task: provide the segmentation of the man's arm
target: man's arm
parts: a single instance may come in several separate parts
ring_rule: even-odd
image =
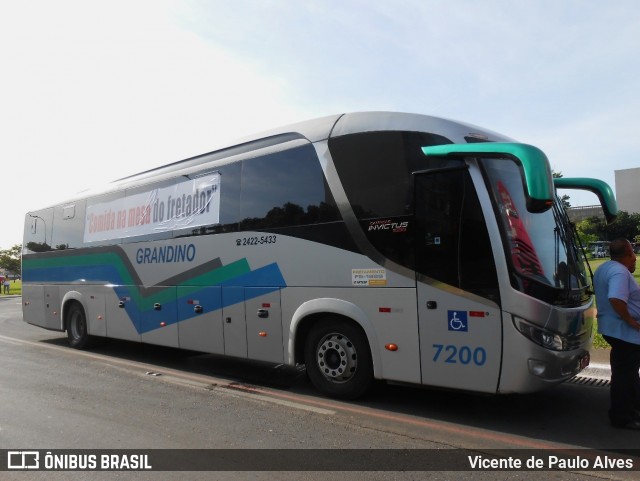
[[[640,323],[633,318],[629,312],[627,307],[627,303],[620,299],[614,298],[609,298],[609,301],[612,306],[614,310],[623,320],[627,324],[634,329],[640,330]]]

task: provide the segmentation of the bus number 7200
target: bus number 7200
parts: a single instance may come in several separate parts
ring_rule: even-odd
[[[478,366],[481,366],[485,364],[487,355],[485,349],[481,347],[474,348],[467,346],[446,345],[440,344],[433,344],[435,351],[433,358],[433,362],[442,362],[451,364],[455,364],[459,363],[465,365],[472,363]]]

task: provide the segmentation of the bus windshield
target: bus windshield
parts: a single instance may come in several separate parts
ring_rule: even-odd
[[[588,301],[587,288],[588,284],[583,262],[578,249],[570,223],[560,202],[557,198],[552,208],[540,213],[532,213],[527,210],[521,171],[515,162],[502,159],[483,159],[482,163],[501,228],[508,261],[511,265],[511,282],[513,287],[527,294],[549,303],[564,306],[579,305]]]

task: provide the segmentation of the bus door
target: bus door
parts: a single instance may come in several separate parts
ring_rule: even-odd
[[[501,361],[501,314],[494,262],[485,222],[475,189],[467,169],[456,167],[425,172],[415,176],[416,228],[415,244],[419,330],[421,354],[422,383],[485,392],[497,392]]]

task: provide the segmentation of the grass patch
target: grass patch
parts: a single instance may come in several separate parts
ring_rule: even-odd
[[[606,349],[610,348],[610,345],[606,342],[602,336],[602,335],[597,332],[597,323],[598,322],[594,323],[594,339],[592,344],[593,348],[598,349]]]
[[[601,334],[597,333],[597,320],[594,320],[594,326],[593,324],[594,333],[594,337],[592,346],[596,349],[608,349],[610,346],[604,339]],[[595,273],[596,269],[608,259],[593,259],[589,261],[592,272]]]
[[[15,281],[11,280],[10,283],[10,287],[9,294],[12,295],[21,295],[22,291],[22,282],[21,280],[17,280]],[[5,295],[4,290],[4,286],[0,286],[1,287],[0,291],[0,295]]]

